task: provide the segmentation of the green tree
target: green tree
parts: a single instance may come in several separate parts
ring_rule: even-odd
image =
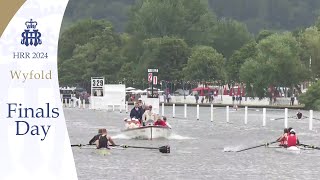
[[[128,23],[128,32],[136,35],[142,39],[156,37],[173,36],[184,39],[189,45],[200,44],[208,44],[213,42],[213,30],[215,22],[214,16],[208,9],[207,4],[202,1],[191,0],[179,0],[175,1],[169,0],[154,1],[144,0],[140,0],[132,9],[130,13],[130,19]]]
[[[225,80],[226,73],[225,72],[224,68],[225,60],[222,54],[218,53],[216,50],[211,47],[205,46],[197,46],[192,49],[192,53],[189,59],[188,60],[187,64],[183,69],[183,73],[186,80],[212,81]]]
[[[307,28],[302,34],[300,40],[301,44],[303,48],[304,55],[304,59],[303,59],[306,65],[311,67],[311,68],[312,74],[314,78],[320,78],[320,32],[318,28],[316,27],[309,27],[311,28]],[[310,66],[310,58],[311,60],[311,66]]]
[[[91,77],[96,76],[104,76],[108,82],[116,80],[118,71],[124,61],[124,59],[121,53],[122,42],[120,36],[115,33],[113,27],[109,22],[98,20],[84,20],[79,22],[67,30],[62,34],[60,39],[58,67],[60,84],[76,85],[74,84],[89,82]]]
[[[229,58],[232,54],[234,51],[239,49],[245,44],[254,39],[253,38],[253,37],[248,31],[245,24],[239,22],[234,20],[227,19],[223,19],[218,22],[218,23],[215,30],[215,36],[213,46],[216,50],[224,55],[224,57]]]
[[[249,84],[252,84],[255,91],[260,98],[261,98],[267,95],[262,93],[270,86],[277,87],[288,87],[290,88],[299,83],[307,79],[308,77],[307,69],[299,59],[300,48],[295,38],[289,33],[284,33],[282,34],[275,34],[268,37],[260,41],[258,45],[258,54],[255,61],[252,60],[245,63],[245,65],[241,68],[240,72],[241,80]]]
[[[316,110],[320,110],[320,81],[317,82],[308,88],[308,91],[305,93],[300,95],[299,100],[300,103],[305,105],[305,108],[310,109]]]
[[[274,34],[276,32],[269,30],[263,30],[258,33],[260,34],[258,34],[256,39],[257,43],[261,41],[263,39],[267,38],[269,36]]]
[[[231,81],[236,82],[240,82],[240,76],[239,72],[241,67],[247,59],[251,58],[255,58],[257,55],[257,44],[253,41],[245,45],[238,50],[235,51],[231,57],[227,60],[226,65],[226,69],[228,73],[228,80]]]
[[[187,63],[187,59],[189,55],[189,48],[183,39],[176,38],[172,37],[164,37],[162,38],[156,38],[146,39],[143,43],[143,50],[144,48],[143,54],[141,57],[138,72],[141,72],[142,77],[146,77],[146,73],[148,68],[155,68],[159,69],[158,79],[165,80],[177,80],[182,78],[180,72],[183,66]]]

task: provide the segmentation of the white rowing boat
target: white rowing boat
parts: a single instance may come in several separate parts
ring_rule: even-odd
[[[159,126],[144,126],[142,127],[134,128],[123,130],[123,134],[131,138],[136,139],[147,139],[149,140],[163,138],[168,138],[171,134],[171,128],[167,127]]]
[[[277,152],[288,153],[300,154],[301,153],[301,149],[300,148],[296,146],[292,146],[287,148],[278,146],[279,148],[276,149]],[[271,146],[270,148],[272,148]]]

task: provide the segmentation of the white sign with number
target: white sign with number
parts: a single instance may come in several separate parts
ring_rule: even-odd
[[[158,69],[148,69],[149,74],[151,72],[158,72]]]
[[[104,84],[104,78],[91,78],[91,85],[92,89],[99,89],[103,88]]]

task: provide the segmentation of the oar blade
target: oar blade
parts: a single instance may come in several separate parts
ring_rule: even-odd
[[[159,147],[159,151],[162,153],[170,153],[171,149],[170,151],[170,146],[166,145],[168,146],[163,146]]]

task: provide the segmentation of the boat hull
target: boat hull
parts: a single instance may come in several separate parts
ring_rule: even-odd
[[[145,139],[149,140],[163,138],[168,138],[171,134],[171,129],[167,127],[157,126],[146,126],[142,127],[129,129],[124,130],[123,133],[127,136],[134,139]]]
[[[282,148],[276,149],[276,151],[284,153],[288,153],[299,154],[301,153],[301,149],[299,147],[293,146],[292,147],[284,148]]]

